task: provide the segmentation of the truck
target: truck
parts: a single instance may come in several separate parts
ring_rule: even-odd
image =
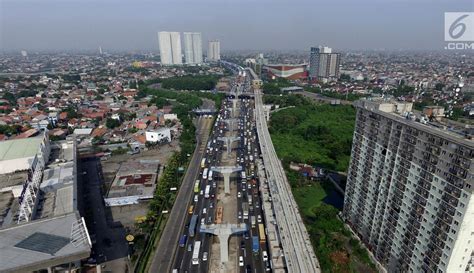
[[[210,185],[206,185],[204,196],[205,198],[209,198],[210,196]]]
[[[259,237],[257,236],[253,236],[252,239],[252,250],[254,255],[258,255],[259,251]]]
[[[216,224],[220,224],[222,223],[223,211],[223,207],[218,207],[216,211],[216,215],[215,222]]]
[[[248,203],[247,202],[243,202],[242,205],[243,215],[243,219],[248,219],[249,207]]]
[[[260,242],[261,244],[265,244],[266,242],[266,238],[264,225],[262,224],[257,225],[259,226],[259,234]]]
[[[198,217],[198,215],[193,215],[190,222],[188,233],[189,237],[194,237],[196,229]]]

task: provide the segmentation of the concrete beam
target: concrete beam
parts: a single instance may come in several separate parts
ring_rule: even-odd
[[[239,166],[219,166],[217,167],[213,166],[212,165],[210,169],[214,172],[220,173],[223,175],[224,181],[224,190],[226,194],[230,194],[230,175],[234,172],[241,171],[243,167]]]
[[[248,230],[247,224],[243,223],[241,224],[223,224],[201,225],[200,228],[200,233],[207,233],[212,234],[219,237],[220,251],[221,263],[228,263],[228,250],[229,246],[228,245],[229,237],[234,234],[242,233]]]
[[[240,137],[218,137],[218,140],[225,142],[227,149],[227,155],[230,155],[232,148],[232,143],[236,141],[240,140]]]

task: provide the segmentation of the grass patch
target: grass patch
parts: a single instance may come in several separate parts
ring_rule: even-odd
[[[314,209],[322,204],[323,200],[327,197],[327,193],[319,182],[314,183],[292,189],[293,194],[301,212],[307,216],[314,217]]]

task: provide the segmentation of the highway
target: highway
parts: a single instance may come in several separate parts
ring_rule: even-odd
[[[181,200],[188,206],[180,208],[186,213],[183,217],[183,225],[176,225],[175,230],[179,231],[178,239],[164,241],[170,244],[169,248],[177,248],[172,264],[175,272],[249,272],[259,273],[271,271],[265,232],[259,232],[259,224],[264,228],[264,220],[258,177],[255,176],[255,161],[260,153],[256,137],[253,100],[245,96],[237,100],[236,109],[233,109],[234,101],[232,96],[228,96],[224,101],[218,115],[205,149],[204,160],[196,169],[199,175],[194,182],[198,186],[193,189],[189,189],[190,195],[188,200]],[[212,257],[217,254],[212,246],[221,244],[217,238],[212,235],[200,233],[199,229],[202,224],[211,224],[221,221],[217,216],[217,207],[223,207],[223,216],[222,223],[246,223],[249,229],[246,233],[232,235],[229,241],[229,261],[224,265],[220,264],[219,259]],[[245,173],[239,172],[233,175],[231,181],[231,195],[223,193],[222,177],[215,173],[211,175],[208,169],[212,166],[227,166],[237,165],[242,167]],[[244,82],[236,83],[232,86],[232,93],[242,94],[250,90],[250,82],[243,76]],[[223,142],[218,139],[226,136],[238,137],[230,156],[227,155],[226,148]],[[225,121],[230,119],[236,119],[232,126]],[[257,250],[252,243],[253,237],[257,239]],[[200,247],[196,256],[196,242],[200,242]],[[209,196],[205,193],[209,186]],[[193,256],[198,257],[193,264]],[[192,222],[195,217],[196,227]],[[242,262],[238,261],[242,256]]]
[[[189,201],[191,197],[195,179],[196,179],[199,173],[199,165],[204,154],[209,134],[209,130],[212,124],[212,119],[210,118],[199,117],[197,121],[196,131],[197,143],[196,148],[191,159],[181,186],[162,235],[153,257],[149,272],[171,272],[172,263],[180,233],[180,227],[184,227],[184,222]]]
[[[319,263],[312,247],[310,239],[292,194],[291,188],[288,182],[282,165],[275,151],[268,129],[263,108],[262,95],[261,90],[255,89],[255,110],[257,126],[257,130],[260,146],[273,201],[273,207],[277,222],[279,234],[284,252],[286,265],[288,272],[308,273],[316,273],[320,272]]]

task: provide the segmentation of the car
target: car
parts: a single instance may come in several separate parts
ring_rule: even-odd
[[[246,248],[245,247],[245,241],[243,240],[241,240],[241,244],[240,244],[242,249]]]
[[[194,245],[190,244],[189,243],[187,251],[190,252],[192,251],[193,247],[193,246]]]
[[[263,260],[264,262],[268,261],[268,256],[266,251],[263,251],[262,254]]]
[[[206,214],[207,212],[207,208],[203,208],[202,214]],[[259,216],[260,216],[260,215],[259,214]]]
[[[200,195],[203,195],[204,193],[204,191],[202,189],[200,192]]]
[[[198,195],[195,195],[194,198],[194,202],[198,202]]]
[[[212,216],[209,216],[208,219],[208,224],[211,224],[212,222]]]
[[[205,218],[201,218],[201,225],[204,225],[205,223]]]
[[[261,215],[258,215],[257,218],[258,223],[261,223],[262,221]]]
[[[238,192],[237,197],[240,198],[241,198],[241,192]]]
[[[208,257],[208,252],[203,252],[203,256],[202,260],[205,261],[207,261]]]
[[[244,266],[244,261],[243,256],[239,256],[239,266],[242,267]]]
[[[214,203],[212,202],[209,203],[209,208],[213,209],[212,208],[214,207]]]
[[[252,271],[252,269],[250,265],[247,265],[246,268],[246,273],[251,273]]]
[[[238,213],[238,219],[241,219],[242,217],[242,213],[240,210]]]
[[[265,271],[270,271],[271,269],[270,262],[268,261],[266,261],[265,266]]]

